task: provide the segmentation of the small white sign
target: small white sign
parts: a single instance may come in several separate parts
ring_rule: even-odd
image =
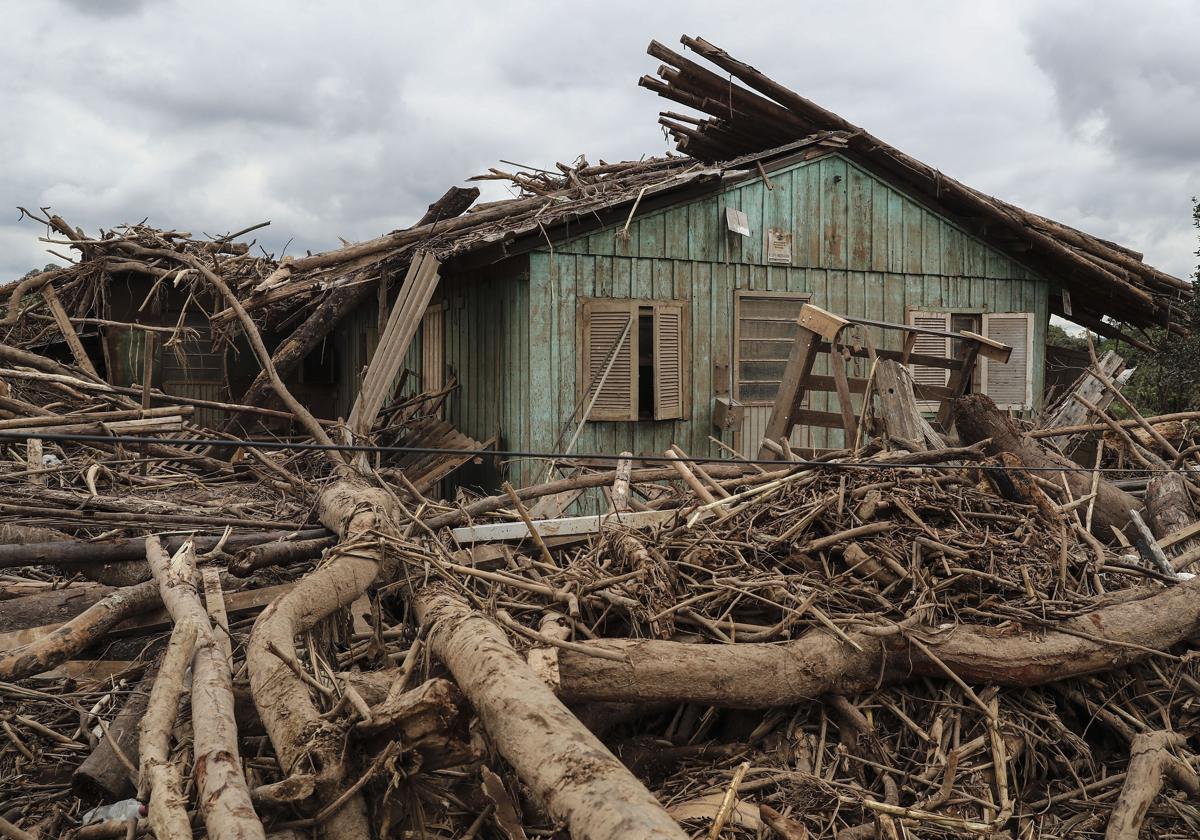
[[[766,242],[767,262],[773,264],[792,264],[792,234],[790,230],[770,228],[766,232]]]
[[[732,232],[744,236],[749,236],[750,232],[747,215],[744,212],[731,207],[726,207],[726,215],[727,227]]]

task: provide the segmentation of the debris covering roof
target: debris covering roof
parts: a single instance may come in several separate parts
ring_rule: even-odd
[[[684,157],[508,174],[524,195],[462,214],[474,195],[447,193],[413,229],[282,263],[253,256],[231,236],[209,241],[135,224],[91,239],[56,216],[37,217],[79,263],[27,278],[10,298],[7,339],[0,348],[0,834],[88,840],[141,834],[231,836],[648,838],[652,840],[899,836],[1195,836],[1200,681],[1193,649],[1200,624],[1200,527],[1194,509],[1199,414],[1117,420],[1104,407],[1056,414],[1037,430],[1016,424],[980,394],[953,403],[957,442],[924,427],[903,363],[879,353],[863,388],[854,447],[804,461],[780,438],[777,461],[693,459],[683,449],[598,471],[557,453],[484,453],[437,416],[452,386],[385,405],[377,387],[351,410],[366,449],[348,458],[339,422],[318,420],[295,398],[261,339],[260,325],[284,322],[411,261],[410,306],[395,306],[364,381],[390,383],[403,359],[409,325],[443,260],[636,204],[647,195],[716,180],[765,155],[851,143],[855,134],[838,129],[716,164]],[[281,409],[229,406],[298,424],[298,437],[253,439],[195,425],[188,398],[102,382],[73,345],[76,366],[43,354],[50,332],[95,314],[112,278],[131,270],[224,307],[254,347]],[[536,456],[560,465],[562,479],[439,500],[434,487],[448,468],[475,454]],[[588,490],[604,514],[538,520],[535,501]],[[1095,469],[1069,461],[1070,447],[1103,432]],[[1107,356],[1087,381],[1116,394],[1116,364]],[[847,383],[844,355],[832,352],[833,377]]]
[[[653,41],[647,53],[664,62],[655,76],[643,76],[638,84],[705,115],[699,118],[663,111],[659,121],[673,135],[679,150],[703,161],[719,161],[756,153],[802,137],[835,131],[844,139],[848,154],[900,183],[928,203],[964,220],[968,229],[1075,293],[1069,305],[1055,313],[1093,329],[1104,329],[1100,319],[1105,316],[1139,327],[1164,326],[1178,333],[1188,329],[1180,305],[1192,295],[1192,284],[1145,264],[1140,253],[1025,210],[974,189],[913,158],[838,115],[809,100],[701,38],[684,36],[680,42],[721,73]]]

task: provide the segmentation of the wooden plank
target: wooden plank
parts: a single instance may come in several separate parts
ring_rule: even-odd
[[[439,262],[432,252],[424,251],[414,256],[388,321],[388,325],[370,362],[360,390],[351,412],[348,424],[352,432],[362,438],[368,435],[380,409],[389,396],[396,376],[437,286]]]
[[[842,428],[845,434],[844,446],[853,447],[857,431],[858,423],[854,413],[854,408],[845,370],[845,359],[837,352],[836,344],[830,360],[830,367],[833,375],[840,413],[842,418]]]
[[[52,284],[47,282],[42,288],[42,295],[78,366],[99,379],[99,375],[82,345],[77,333]]]
[[[608,526],[615,526],[623,528],[643,529],[671,521],[678,516],[678,511],[617,512],[600,515],[590,515],[539,521],[532,523],[538,534],[543,537],[554,537],[598,533]],[[462,527],[451,530],[451,536],[462,545],[485,542],[520,540],[530,537],[530,531],[523,522],[504,522]]]
[[[205,566],[201,571],[205,607],[213,627],[214,637],[229,667],[233,669],[233,657],[232,642],[219,573],[215,567]]]
[[[796,338],[792,346],[779,390],[764,432],[764,440],[777,441],[788,436],[796,422],[796,414],[800,411],[805,392],[805,382],[810,374],[817,356],[820,343],[818,333],[800,324]],[[759,459],[774,460],[776,453],[764,444],[759,451]]]

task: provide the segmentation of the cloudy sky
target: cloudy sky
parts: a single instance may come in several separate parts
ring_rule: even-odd
[[[691,2],[393,2],[44,0],[5,4],[0,40],[0,205],[46,206],[88,231],[145,218],[157,226],[216,234],[271,220],[260,241],[273,254],[321,250],[406,225],[449,186],[504,159],[540,166],[586,154],[592,162],[661,154],[668,148],[655,119],[665,101],[636,86],[636,78],[658,66],[643,50],[652,37],[677,47],[681,32],[703,36],[929,164],[1002,198],[1146,252],[1148,261],[1181,276],[1196,266],[1190,198],[1200,192],[1200,4],[1179,0],[1024,2]],[[0,208],[0,281],[52,260],[36,241],[39,228]]]

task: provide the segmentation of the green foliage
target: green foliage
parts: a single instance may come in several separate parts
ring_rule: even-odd
[[[1048,328],[1046,339],[1046,345],[1074,350],[1087,351],[1087,339],[1082,334],[1072,335],[1058,325],[1051,323]]]
[[[1190,336],[1172,335],[1161,329],[1150,330],[1150,342],[1158,351],[1152,354],[1124,345],[1118,350],[1137,369],[1123,393],[1145,414],[1153,415],[1192,410],[1200,406],[1200,266],[1193,278],[1193,286],[1196,292],[1191,302],[1187,305]],[[1200,232],[1200,201],[1194,200],[1194,223]],[[1105,342],[1105,346],[1112,346],[1113,342]],[[1097,351],[1102,353],[1102,347],[1098,346]],[[1200,249],[1195,253],[1200,257]]]

